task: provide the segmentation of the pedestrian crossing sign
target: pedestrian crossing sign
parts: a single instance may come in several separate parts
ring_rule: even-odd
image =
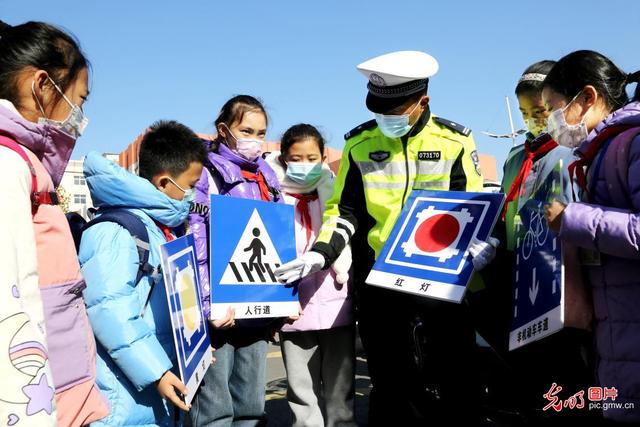
[[[216,195],[211,195],[210,221],[211,315],[212,319],[224,317],[229,307],[235,308],[236,318],[283,317],[298,314],[297,292],[294,287],[278,283],[273,272],[284,263],[294,259],[296,255],[294,229],[294,215],[292,206],[270,202],[257,201]]]
[[[473,267],[468,251],[469,246],[474,238],[485,240],[489,237],[502,206],[504,198],[504,194],[422,190],[413,190],[404,207],[390,235],[366,281],[368,284],[427,297],[460,303],[473,273]]]

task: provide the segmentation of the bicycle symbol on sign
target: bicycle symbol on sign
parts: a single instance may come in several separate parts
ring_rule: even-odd
[[[541,211],[532,211],[529,223],[529,228],[523,238],[522,251],[523,260],[526,260],[530,257],[532,252],[535,247],[539,247],[545,244],[549,234],[549,229],[545,217]]]

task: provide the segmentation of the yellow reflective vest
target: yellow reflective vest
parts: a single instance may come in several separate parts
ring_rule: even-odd
[[[359,126],[345,135],[346,142],[335,184],[333,197],[327,201],[321,230],[313,249],[325,256],[328,266],[334,261],[359,228],[365,227],[367,231],[366,240],[377,258],[389,235],[412,189],[452,190],[463,191],[483,191],[483,182],[474,141],[469,129],[454,122],[433,116],[427,109],[408,135],[401,138],[390,138],[383,135],[373,120]]]

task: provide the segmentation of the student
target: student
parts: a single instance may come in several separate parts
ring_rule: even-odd
[[[190,227],[196,238],[204,307],[204,314],[208,319],[210,315],[209,303],[208,262],[209,197],[213,194],[282,203],[280,188],[277,177],[261,156],[267,129],[267,115],[263,106],[255,97],[240,95],[232,98],[224,104],[215,122],[218,135],[215,141],[205,141],[208,151],[208,162],[200,180],[196,185],[196,199],[190,217]],[[234,312],[230,309],[224,318],[211,322],[213,329],[211,334],[216,362],[209,368],[195,397],[190,415],[193,424],[202,427],[241,425],[246,426],[257,426],[265,422],[264,408],[267,340],[271,335],[270,319],[241,320],[235,328]]]
[[[132,174],[94,152],[87,154],[84,165],[84,171],[94,205],[102,212],[116,209],[125,210],[135,215],[145,225],[149,238],[149,263],[156,271],[146,271],[138,281],[139,258],[136,242],[128,230],[113,222],[100,222],[86,229],[81,240],[79,257],[87,284],[84,294],[92,327],[98,343],[98,385],[111,402],[111,414],[93,426],[172,426],[179,415],[175,413],[174,405],[185,411],[189,409],[177,394],[188,392],[177,376],[176,355],[163,278],[156,268],[160,263],[160,245],[175,238],[172,228],[181,226],[187,217],[194,186],[200,177],[206,154],[199,138],[187,126],[171,121],[161,121],[152,125],[142,139],[139,156],[139,177]]]
[[[484,281],[488,283],[510,284],[502,289],[501,311],[507,312],[501,331],[505,339],[502,350],[514,370],[521,373],[508,393],[522,415],[537,425],[546,425],[557,421],[548,419],[560,414],[566,423],[568,417],[595,414],[586,407],[582,412],[576,409],[558,414],[553,411],[542,411],[549,402],[544,396],[549,390],[554,382],[562,386],[564,390],[560,397],[566,398],[593,384],[591,348],[591,333],[592,307],[578,262],[576,249],[568,242],[563,242],[565,327],[562,331],[509,353],[506,341],[511,324],[513,308],[512,279],[515,275],[516,241],[516,228],[519,221],[519,211],[526,202],[534,197],[544,181],[554,172],[558,164],[562,161],[561,177],[562,187],[559,191],[558,198],[569,201],[573,195],[567,167],[575,160],[571,148],[561,146],[546,133],[548,111],[543,103],[541,94],[545,78],[555,64],[555,61],[540,61],[529,66],[520,77],[515,90],[521,112],[528,129],[525,143],[512,149],[504,166],[503,191],[506,195],[504,220],[497,225],[496,230],[504,244],[496,264],[499,268],[493,278]],[[556,355],[551,359],[545,356],[552,353]],[[505,270],[510,272],[506,275],[510,280],[505,281]]]
[[[77,140],[88,122],[81,109],[88,95],[88,62],[73,36],[49,24],[34,21],[13,27],[0,21],[0,182],[2,242],[0,248],[0,337],[4,346],[0,352],[7,355],[7,362],[0,367],[0,415],[4,424],[24,426],[49,426],[57,424],[64,427],[85,425],[108,415],[108,406],[95,385],[95,342],[90,331],[81,291],[85,285],[81,275],[73,240],[67,221],[55,193]]]
[[[640,91],[636,85],[633,102],[628,102],[627,85],[640,81],[640,72],[626,74],[609,59],[598,52],[582,50],[570,53],[558,61],[545,80],[542,96],[549,112],[549,132],[559,144],[577,148],[576,152],[580,159],[575,166],[576,182],[581,188],[581,201],[563,203],[556,201],[549,206],[546,213],[550,227],[558,232],[564,242],[570,242],[579,247],[582,264],[592,291],[595,316],[594,328],[597,357],[598,386],[617,389],[615,403],[620,406],[603,411],[605,418],[623,422],[640,422],[640,318],[637,311],[640,300],[640,275],[638,243],[640,239],[639,217],[640,207],[640,174]]]
[[[351,261],[351,252],[348,245],[329,270],[315,273],[301,280],[298,286],[301,308],[304,313],[297,321],[283,326],[280,339],[288,383],[287,398],[294,417],[293,427],[354,426],[354,388],[355,340],[352,287],[348,280]],[[295,206],[295,228],[297,255],[301,255],[312,246],[321,226],[325,203],[333,194],[334,175],[325,162],[324,138],[315,127],[307,124],[298,124],[287,130],[281,140],[281,152],[273,152],[265,159],[276,173],[282,187],[285,203]]]

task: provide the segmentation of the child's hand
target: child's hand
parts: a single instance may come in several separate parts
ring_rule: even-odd
[[[547,220],[549,228],[556,233],[556,234],[560,232],[562,221],[563,214],[566,207],[564,204],[556,200],[555,199],[552,203],[545,206],[545,216]]]
[[[300,317],[304,315],[304,312],[300,304],[298,306],[298,315],[296,315],[290,316],[284,319],[284,323],[288,324],[292,324],[296,321],[300,319]]]
[[[177,394],[176,389],[185,396],[188,391],[186,387],[177,376],[170,371],[167,371],[156,384],[158,392],[163,398],[171,402],[175,406],[185,411],[189,411],[191,406],[186,404]]]
[[[227,329],[233,327],[235,324],[235,309],[231,308],[228,308],[226,316],[220,319],[214,320],[209,320],[214,329]]]

